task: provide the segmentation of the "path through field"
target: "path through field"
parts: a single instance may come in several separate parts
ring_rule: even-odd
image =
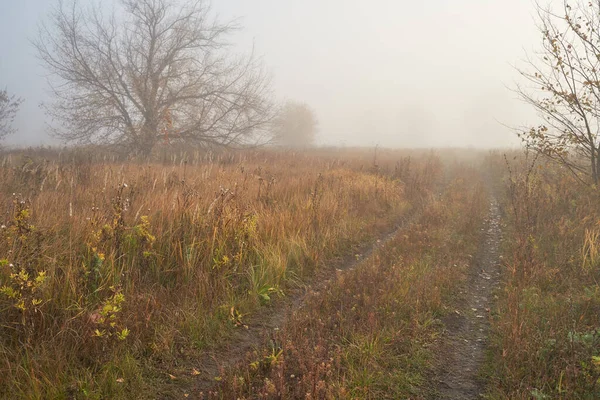
[[[484,384],[478,377],[485,360],[485,352],[488,345],[489,325],[489,311],[492,306],[494,290],[500,283],[499,258],[501,231],[499,206],[496,200],[492,198],[489,208],[489,213],[484,225],[485,235],[465,283],[459,289],[456,310],[443,320],[446,327],[445,332],[439,345],[439,367],[432,376],[431,387],[435,388],[435,399],[480,399],[484,391]],[[240,331],[222,347],[206,353],[200,364],[202,368],[194,386],[193,392],[203,398],[208,395],[215,383],[215,377],[220,376],[223,370],[242,361],[247,352],[260,345],[264,339],[281,326],[291,311],[302,306],[308,292],[318,292],[325,289],[330,282],[331,272],[321,271],[307,288],[290,294],[276,305],[264,309],[248,323],[248,328]],[[422,212],[416,211],[399,223],[394,230],[384,235],[374,243],[361,249],[362,256],[358,259],[347,260],[338,264],[338,269],[352,269],[378,249],[383,249],[390,240],[415,221]]]
[[[500,278],[499,267],[499,247],[501,236],[500,216],[499,207],[495,199],[492,199],[489,214],[486,225],[487,232],[469,277],[460,292],[459,303],[460,307],[444,320],[446,331],[441,346],[441,363],[436,377],[438,390],[435,398],[457,400],[479,399],[483,396],[484,386],[478,376],[485,359],[485,352],[488,344],[489,324],[489,311],[492,304],[493,291],[498,286]]]
[[[302,306],[308,294],[324,290],[330,283],[336,272],[353,269],[379,249],[383,249],[397,235],[418,219],[428,202],[424,202],[420,207],[410,212],[396,223],[394,228],[380,236],[377,240],[371,243],[365,243],[338,263],[335,270],[326,269],[317,273],[306,286],[293,291],[271,307],[266,307],[261,310],[248,321],[245,329],[240,329],[233,337],[220,347],[206,352],[203,358],[197,361],[201,366],[194,387],[193,393],[199,394],[201,398],[209,393],[215,385],[215,378],[219,376],[222,371],[242,361],[248,352],[262,343],[265,337],[270,337],[273,331],[278,329],[283,325],[286,318],[292,311]]]

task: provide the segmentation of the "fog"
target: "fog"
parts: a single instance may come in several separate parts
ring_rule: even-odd
[[[505,147],[519,144],[513,132],[504,126],[524,125],[536,121],[533,112],[508,89],[519,77],[513,66],[536,48],[540,40],[533,21],[534,6],[532,2],[521,0],[435,0],[426,1],[382,0],[363,1],[346,0],[213,0],[213,9],[222,21],[238,18],[243,28],[231,37],[236,49],[247,52],[253,46],[272,75],[276,99],[305,102],[313,108],[319,120],[318,143],[322,145],[406,147]],[[35,36],[37,23],[44,19],[53,2],[46,0],[0,0],[0,86],[25,99],[15,122],[18,133],[8,138],[7,143],[14,145],[31,145],[59,143],[45,132],[43,111],[37,105],[46,98],[46,80],[29,40]]]

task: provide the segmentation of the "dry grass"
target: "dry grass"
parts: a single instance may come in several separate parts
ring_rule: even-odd
[[[6,154],[0,168],[0,334],[0,398],[119,398],[148,397],[168,376],[168,371],[180,361],[224,340],[256,310],[330,265],[332,260],[351,253],[360,242],[369,241],[427,198],[444,173],[439,158],[427,153],[377,152],[356,150],[347,152],[321,151],[310,153],[266,152],[163,154],[161,162],[137,163],[104,156],[91,150],[76,152],[39,152]],[[460,210],[439,204],[441,218],[460,218]],[[372,277],[384,284],[403,271],[392,268],[381,277]],[[358,331],[351,341],[378,340],[365,331]],[[431,265],[415,261],[409,264],[426,268],[417,274],[432,274]],[[420,312],[408,326],[427,322]],[[382,306],[392,300],[387,296],[378,300]]]
[[[453,310],[454,292],[463,280],[479,244],[481,223],[487,212],[488,200],[476,171],[463,167],[446,169],[448,182],[442,194],[430,193],[419,218],[397,234],[385,248],[379,250],[353,270],[339,271],[323,290],[311,294],[300,309],[293,310],[284,326],[267,338],[262,346],[249,354],[244,362],[234,368],[223,370],[222,383],[213,393],[204,393],[208,398],[269,399],[289,398],[326,399],[381,399],[422,398],[434,394],[432,385],[427,380],[435,359],[431,351],[443,329],[442,317]]]
[[[594,399],[600,397],[600,285],[600,240],[600,211],[597,189],[582,187],[565,171],[552,164],[513,153],[508,164],[510,171],[505,174],[504,206],[508,227],[505,254],[504,288],[499,294],[498,310],[493,323],[494,346],[490,356],[488,376],[490,380],[490,398],[497,399]],[[490,161],[498,172],[507,166],[502,158],[497,157]]]

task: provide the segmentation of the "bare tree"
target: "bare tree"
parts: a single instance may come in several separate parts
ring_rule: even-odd
[[[570,170],[579,180],[597,185],[600,178],[600,145],[599,141],[600,125],[600,1],[574,0],[563,2],[559,11],[537,5],[540,32],[543,38],[542,51],[533,59],[529,57],[527,70],[520,70],[521,74],[532,83],[532,87],[518,87],[517,91],[522,99],[533,106],[545,121],[542,125],[526,129],[520,135],[527,146],[558,162]]]
[[[6,136],[15,132],[15,128],[12,127],[12,123],[21,104],[23,100],[21,98],[17,98],[13,95],[9,95],[9,94],[6,89],[0,91],[0,141],[6,137]]]
[[[318,121],[312,109],[307,104],[294,102],[287,102],[282,108],[274,121],[274,125],[273,138],[275,143],[283,146],[292,147],[305,147],[313,145],[316,136]]]
[[[227,53],[228,45],[225,38],[237,27],[231,23],[220,23],[212,18],[204,0],[189,1],[184,4],[167,0],[121,0],[110,14],[103,13],[100,4],[83,9],[75,2],[67,4],[61,1],[51,15],[49,23],[41,26],[35,44],[40,58],[52,74],[50,81],[55,100],[45,108],[50,116],[60,124],[51,125],[54,133],[67,141],[83,143],[113,143],[148,154],[158,142],[175,140],[193,144],[231,146],[256,142],[265,131],[273,115],[273,107],[270,101],[270,81],[261,64],[254,56],[233,58]]]

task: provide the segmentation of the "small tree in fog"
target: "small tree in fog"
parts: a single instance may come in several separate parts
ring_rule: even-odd
[[[292,102],[288,102],[282,108],[278,116],[275,120],[274,125],[273,139],[276,144],[288,147],[305,147],[313,145],[316,137],[317,127],[318,123],[315,114],[307,104]]]
[[[533,106],[545,120],[542,125],[526,129],[520,136],[527,146],[558,162],[569,169],[579,180],[599,184],[600,174],[600,1],[590,2],[586,0],[563,1],[560,10],[545,9],[538,5],[539,28],[543,39],[541,52],[534,58],[528,58],[528,68],[519,71],[534,85],[530,87],[518,87],[517,91],[522,99]]]
[[[54,101],[46,106],[46,110],[56,123],[52,129],[57,136],[71,142],[118,144],[128,149],[149,153],[158,142],[176,140],[190,144],[231,146],[258,142],[272,118],[269,78],[256,57],[232,58],[227,52],[227,37],[236,26],[212,20],[206,2],[201,0],[175,2],[167,0],[119,0],[113,13],[104,14],[99,3],[89,8],[82,8],[74,2],[67,4],[61,1],[51,15],[48,23],[41,26],[35,45],[42,61],[52,74],[51,83]]]
[[[21,104],[23,100],[21,98],[17,98],[13,95],[9,95],[9,94],[6,89],[0,91],[0,140],[3,140],[6,136],[15,132],[15,128],[13,128],[12,123]]]

